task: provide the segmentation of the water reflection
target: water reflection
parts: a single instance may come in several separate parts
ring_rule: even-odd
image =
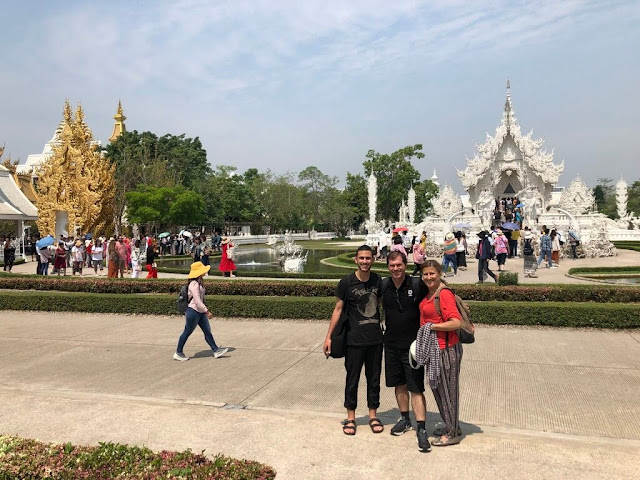
[[[282,272],[278,256],[273,248],[266,246],[239,245],[235,250],[234,262],[237,266],[239,271]],[[321,263],[322,259],[335,256],[343,253],[347,253],[352,250],[310,250],[304,270],[305,273],[320,273],[325,272],[329,273],[336,272],[336,269]],[[160,260],[160,267],[183,268],[188,269],[192,261],[190,257],[186,257],[183,259]],[[211,270],[216,271],[220,261],[220,257],[213,257],[211,260]]]

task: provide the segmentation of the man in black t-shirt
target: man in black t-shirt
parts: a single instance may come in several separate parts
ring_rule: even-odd
[[[373,251],[368,245],[362,245],[356,252],[355,260],[357,271],[342,278],[338,285],[336,292],[337,301],[331,319],[323,350],[327,357],[331,349],[331,335],[342,314],[342,310],[346,308],[348,322],[347,345],[345,357],[346,380],[344,405],[347,410],[347,418],[343,423],[343,432],[348,435],[355,435],[356,431],[355,413],[357,405],[357,391],[362,368],[364,364],[367,383],[367,400],[369,411],[369,425],[374,433],[380,433],[385,429],[376,414],[380,403],[380,380],[382,360],[383,338],[380,322],[379,300],[381,291],[380,286],[381,281],[378,275],[369,271],[373,262]]]
[[[386,387],[395,387],[395,394],[399,409],[402,416],[395,426],[391,429],[391,434],[398,436],[413,428],[409,414],[409,392],[411,397],[411,403],[416,418],[418,446],[421,452],[429,452],[431,448],[425,426],[426,416],[426,403],[424,393],[424,368],[414,369],[409,364],[409,350],[411,343],[415,341],[420,324],[419,302],[425,297],[427,290],[420,277],[414,278],[406,275],[407,258],[402,252],[394,251],[386,258],[391,277],[383,280],[382,304],[384,308],[386,331],[384,337],[385,369]]]

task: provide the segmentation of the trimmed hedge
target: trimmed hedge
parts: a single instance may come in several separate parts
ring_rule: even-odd
[[[615,274],[636,273],[640,273],[640,265],[638,266],[607,267],[606,266],[600,267],[580,267],[572,268],[568,270],[569,275],[580,274],[595,274],[606,273]]]
[[[636,251],[640,251],[640,242],[634,241],[615,241],[617,242],[612,242],[616,248],[620,249],[624,249]]]
[[[500,286],[493,284],[478,285],[460,284],[451,286],[464,300],[493,301],[539,302],[551,301],[562,302],[631,303],[640,302],[640,287],[607,285],[510,285]],[[181,279],[110,279],[103,277],[47,277],[32,275],[4,274],[0,272],[0,289],[11,290],[53,290],[71,292],[107,293],[124,294],[149,293],[177,293],[186,280]],[[243,281],[239,279],[219,280],[205,280],[208,295],[324,297],[335,297],[336,282],[324,281],[280,281],[276,280],[254,281]]]
[[[524,304],[520,302],[494,302],[469,302],[474,322],[479,324],[538,325],[560,327],[640,328],[640,304],[591,304],[571,302],[536,302]],[[0,310],[62,311],[100,313],[179,315],[175,307],[176,296],[170,295],[139,295],[44,292],[5,292],[0,292]],[[335,303],[333,298],[221,296],[210,296],[206,299],[216,316],[282,319],[314,319],[329,320]]]

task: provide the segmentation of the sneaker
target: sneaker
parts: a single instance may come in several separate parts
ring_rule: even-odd
[[[398,436],[402,435],[406,432],[413,429],[413,427],[410,420],[408,420],[402,417],[391,430],[391,435]]]
[[[183,353],[180,353],[176,352],[173,356],[173,359],[179,361],[186,361],[190,358]]]
[[[223,356],[224,354],[228,352],[228,348],[218,347],[218,349],[214,351],[214,358],[218,358]]]
[[[417,436],[418,448],[420,452],[426,453],[431,451],[431,445],[428,439],[428,435],[426,429],[418,429]]]

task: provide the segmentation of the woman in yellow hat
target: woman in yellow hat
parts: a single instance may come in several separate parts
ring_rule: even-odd
[[[179,339],[177,349],[173,356],[174,360],[183,361],[189,360],[189,357],[184,354],[183,349],[186,341],[198,325],[203,332],[205,339],[213,351],[214,358],[218,358],[224,355],[229,349],[217,346],[213,337],[209,321],[213,316],[205,304],[205,289],[203,283],[203,277],[210,270],[210,266],[203,265],[202,262],[194,262],[191,266],[188,278],[188,297],[189,301],[185,316],[185,328]]]

